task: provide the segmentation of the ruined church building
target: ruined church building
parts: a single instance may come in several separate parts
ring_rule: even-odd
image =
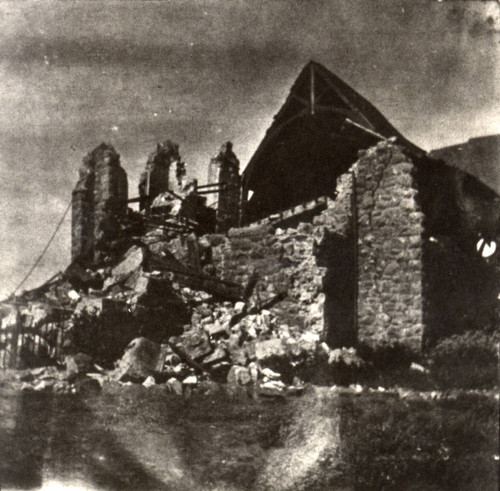
[[[129,198],[127,176],[119,161],[120,157],[111,145],[102,144],[85,157],[77,186],[73,192],[72,237],[72,259],[87,265],[101,264],[120,241],[120,222],[130,216],[129,202],[139,202],[140,214],[152,216],[166,214],[195,227],[197,235],[225,233],[234,228],[267,226],[274,230],[306,222],[325,223],[325,232],[314,248],[318,265],[323,268],[324,318],[324,338],[331,347],[351,346],[360,343],[402,343],[418,351],[441,336],[499,323],[499,252],[484,258],[484,248],[490,243],[492,248],[500,241],[500,198],[496,189],[442,159],[434,158],[403,137],[372,104],[319,63],[309,62],[300,73],[284,103],[255,153],[241,175],[239,162],[228,141],[208,165],[208,184],[202,185],[188,178],[176,144],[166,140],[149,158],[139,184],[138,197]],[[216,191],[216,204],[208,207],[205,196],[211,191]]]

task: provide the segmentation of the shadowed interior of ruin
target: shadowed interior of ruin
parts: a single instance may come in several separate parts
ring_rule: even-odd
[[[497,253],[490,258],[483,258],[477,247],[479,239],[500,242],[500,201],[493,191],[472,176],[439,161],[419,158],[415,178],[419,191],[418,200],[424,213],[422,256],[424,311],[424,323],[427,327],[423,346],[432,345],[440,338],[472,329],[494,328],[498,319],[497,310],[500,268]]]
[[[259,177],[259,185],[245,208],[244,221],[250,222],[320,196],[332,196],[337,177],[346,171],[356,159],[360,143],[366,147],[370,146],[371,138],[364,137],[363,141],[353,145],[345,131],[342,135],[332,136],[339,131],[342,122],[341,118],[322,116],[318,117],[307,115],[294,121],[286,128],[266,155],[267,166]]]
[[[326,233],[314,252],[319,266],[326,268],[326,272],[322,279],[322,286],[325,297],[323,317],[324,321],[324,339],[329,346],[336,347],[348,347],[356,345],[356,300],[357,288],[356,275],[355,252],[352,235],[347,237],[336,234]]]

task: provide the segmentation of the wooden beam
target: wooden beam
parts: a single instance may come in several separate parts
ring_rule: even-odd
[[[348,118],[346,118],[345,123],[347,123],[371,135],[376,137],[381,140],[386,140],[387,138],[380,134],[374,131],[356,123]]]
[[[370,129],[374,129],[374,128],[370,121],[358,110],[357,110],[355,105],[340,92],[334,84],[320,73],[321,78],[325,81],[340,99],[349,107],[354,109],[353,113],[366,122]]]
[[[309,110],[310,106],[310,102],[303,98],[295,94],[291,94],[291,97],[299,102],[306,108]]]
[[[218,183],[214,183],[202,185],[198,186],[197,189],[203,189],[215,186],[219,186],[227,184],[223,182],[216,182]]]

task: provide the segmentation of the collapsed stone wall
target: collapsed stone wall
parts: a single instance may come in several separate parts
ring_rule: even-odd
[[[322,293],[322,271],[317,265],[313,254],[314,238],[314,230],[311,224],[304,223],[295,228],[281,229],[262,225],[230,230],[227,236],[217,234],[207,237],[212,247],[212,262],[206,270],[221,278],[246,285],[255,275],[256,283],[253,298],[273,313],[277,317],[277,322],[302,331],[307,327],[316,326],[315,331],[319,334],[322,328],[322,306],[324,299]],[[276,303],[272,303],[275,298],[281,299]]]
[[[314,213],[314,209],[307,209],[307,213],[298,211],[297,221],[285,213],[283,217],[239,229],[232,229],[225,235],[218,234],[205,236],[204,240],[211,245],[211,262],[205,266],[206,271],[218,277],[246,284],[254,273],[258,277],[255,294],[261,304],[270,303],[266,308],[275,316],[277,324],[282,324],[298,332],[312,332],[332,347],[354,346],[355,342],[355,296],[356,292],[352,203],[353,195],[353,173],[345,173],[337,185],[335,200],[327,199],[321,212]],[[276,303],[271,302],[282,293],[287,294]]]
[[[423,215],[418,202],[416,184],[413,177],[416,165],[396,146],[384,141],[360,155],[357,165],[356,184],[357,226],[357,254],[358,288],[357,314],[358,318],[358,341],[374,345],[390,343],[400,343],[416,350],[421,349],[424,328],[423,321],[422,245]]]
[[[287,331],[299,336],[309,333],[325,341],[332,349],[353,346],[360,342],[372,345],[400,343],[418,351],[423,346],[425,324],[427,338],[449,332],[454,322],[461,330],[473,322],[493,322],[498,313],[498,266],[492,266],[463,248],[459,233],[461,223],[484,223],[460,215],[455,201],[442,198],[443,194],[432,192],[434,171],[404,154],[403,150],[388,140],[360,154],[360,160],[337,180],[335,199],[318,200],[289,211],[271,216],[259,224],[237,229],[239,205],[239,163],[228,141],[210,164],[210,181],[229,185],[220,192],[217,212],[219,233],[196,237],[164,237],[164,246],[193,271],[241,285],[248,285],[255,274],[258,279],[249,309],[257,306],[271,312],[279,329],[268,335],[276,337]],[[112,147],[102,144],[85,159],[73,197],[73,257],[95,257],[95,253],[111,244],[116,235],[117,215],[126,213],[126,175],[119,165],[119,156]],[[447,186],[445,196],[452,197],[451,186]],[[438,241],[434,236],[440,229],[444,234]],[[156,162],[159,150],[150,162]],[[491,229],[490,219],[484,229]]]

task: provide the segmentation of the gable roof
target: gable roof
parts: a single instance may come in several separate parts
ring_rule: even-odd
[[[267,131],[265,136],[243,173],[243,187],[248,189],[259,176],[259,168],[265,160],[266,153],[273,144],[276,138],[292,123],[303,116],[319,114],[330,114],[334,117],[342,117],[345,123],[352,125],[365,132],[379,138],[396,137],[397,142],[418,156],[424,156],[425,152],[402,136],[374,106],[339,78],[319,63],[310,61],[303,69],[295,81],[285,102],[274,118],[272,125]]]

